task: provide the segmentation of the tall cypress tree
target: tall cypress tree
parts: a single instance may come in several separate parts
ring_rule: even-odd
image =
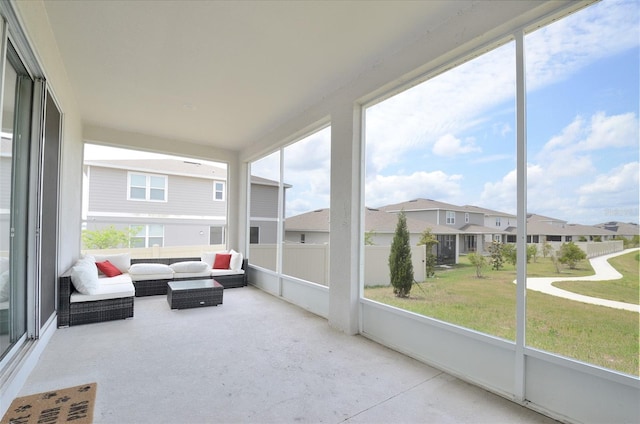
[[[389,259],[389,264],[391,283],[394,289],[394,294],[398,297],[408,297],[414,280],[413,267],[411,257],[410,239],[406,221],[405,211],[401,211],[399,215],[395,233],[392,243]]]

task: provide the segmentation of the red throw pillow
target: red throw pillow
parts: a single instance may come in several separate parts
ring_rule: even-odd
[[[215,256],[214,264],[213,265],[213,269],[229,269],[230,265],[231,258],[231,254],[223,254],[217,253]]]
[[[97,267],[102,273],[108,277],[112,277],[123,274],[122,273],[122,272],[110,262],[106,260],[102,262],[96,262]]]

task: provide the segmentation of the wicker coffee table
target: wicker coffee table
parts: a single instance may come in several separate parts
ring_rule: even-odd
[[[207,306],[215,306],[223,303],[223,286],[216,281],[211,279],[200,279],[198,280],[190,280],[172,281],[168,283],[167,296],[167,301],[172,309],[180,309],[193,308]]]

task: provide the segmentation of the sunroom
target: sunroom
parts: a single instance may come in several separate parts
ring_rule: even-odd
[[[249,257],[248,284],[324,319],[328,327],[350,336],[361,336],[551,418],[569,422],[640,422],[637,313],[620,317],[635,322],[635,335],[623,333],[620,339],[637,346],[625,369],[615,356],[618,338],[599,347],[608,363],[550,347],[536,337],[546,301],[527,291],[527,213],[561,214],[583,224],[638,220],[638,2],[592,1],[331,2],[86,2],[2,1],[2,94],[3,180],[2,255],[7,261],[8,296],[0,336],[0,413],[21,390],[57,330],[55,323],[57,278],[81,256],[82,166],[84,143],[89,143],[222,162],[228,166],[226,244]],[[363,220],[365,209],[422,197],[502,211],[516,217],[518,257],[514,283],[508,286],[507,318],[491,331],[380,301],[364,285],[368,258]],[[284,239],[284,223],[290,215],[329,207],[329,242],[321,246],[303,241],[294,247]],[[272,218],[260,214],[250,188],[251,176],[277,181],[280,208]],[[269,230],[274,237],[272,244],[259,241]],[[557,329],[545,327],[546,337],[556,338]],[[291,272],[291,263],[303,264],[303,271]],[[471,311],[471,321],[479,321],[481,310]],[[585,323],[580,332],[599,332]],[[579,312],[596,317],[600,309]],[[447,215],[439,225],[454,225]]]

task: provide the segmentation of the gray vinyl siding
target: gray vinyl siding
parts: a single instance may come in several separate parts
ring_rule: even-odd
[[[251,195],[250,216],[253,218],[276,218],[278,215],[278,186],[271,186],[252,184],[251,187]]]
[[[207,223],[183,223],[169,222],[171,223],[152,221],[144,221],[144,224],[161,224],[164,228],[164,242],[163,246],[168,247],[175,246],[198,245],[204,245],[209,244],[209,239],[210,225]],[[87,225],[87,229],[92,231],[106,228],[112,225],[117,229],[122,230],[127,229],[131,224],[135,225],[136,223],[126,219],[124,220],[98,221],[90,220]]]
[[[406,216],[411,218],[425,221],[431,223],[458,229],[467,224],[473,224],[483,226],[484,224],[484,214],[478,213],[469,213],[469,223],[465,222],[465,212],[455,211],[455,224],[446,224],[446,218],[447,210],[439,209],[440,210],[416,211],[406,211]]]
[[[127,200],[128,182],[126,170],[96,167],[90,167],[89,208],[89,216],[93,212],[103,212],[164,215],[201,216],[226,216],[226,201],[213,201],[213,180],[173,175],[167,175],[167,202]]]
[[[250,221],[250,227],[259,227],[259,244],[273,244],[277,242],[277,222],[273,221],[264,221],[252,219]]]

